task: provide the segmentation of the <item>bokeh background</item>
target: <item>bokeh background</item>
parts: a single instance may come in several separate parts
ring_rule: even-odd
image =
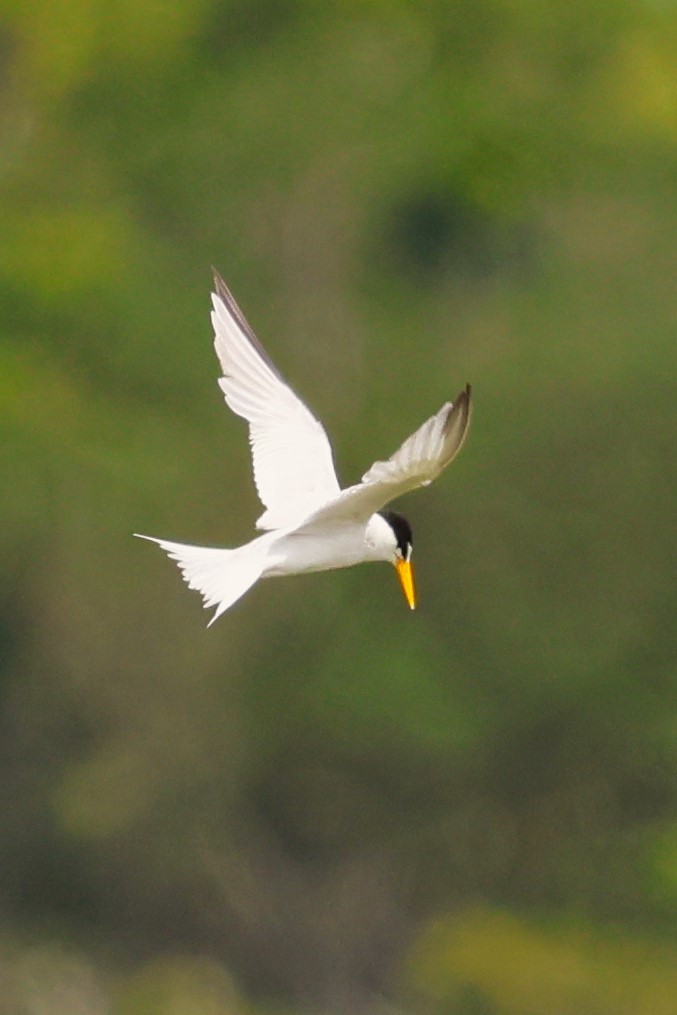
[[[28,0],[1,3],[0,20],[0,1015],[666,1015],[677,1012],[677,770],[674,571],[670,560],[674,454],[677,192],[677,10],[668,0],[455,0],[451,2],[272,0]],[[222,272],[272,356],[333,435],[341,478],[351,483],[470,380],[476,412],[464,453],[437,484],[401,503],[414,526],[420,610],[407,611],[391,569],[377,566],[261,584],[213,627],[174,566],[131,532],[233,546],[250,538],[258,512],[243,425],[222,404],[208,318],[212,263]]]

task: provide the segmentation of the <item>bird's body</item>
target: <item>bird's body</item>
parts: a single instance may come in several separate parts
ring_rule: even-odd
[[[249,423],[255,483],[266,510],[256,524],[265,533],[235,550],[192,546],[144,536],[160,545],[179,565],[188,584],[202,594],[205,607],[217,606],[211,623],[260,579],[342,568],[369,561],[386,561],[395,564],[409,605],[413,610],[415,601],[410,559],[412,547],[411,528],[402,516],[382,509],[387,503],[408,490],[430,483],[451,461],[463,443],[470,419],[470,389],[468,385],[453,403],[448,402],[413,434],[389,460],[375,463],[357,485],[341,490],[334,470],[330,445],[323,427],[286,384],[256,338],[223,281],[215,273],[212,320],[215,334],[215,347],[224,373],[219,382],[229,407]]]
[[[268,562],[264,577],[273,577],[337,569],[369,561],[390,560],[393,552],[392,533],[387,523],[380,515],[374,514],[365,525],[360,522],[349,522],[333,527],[330,541],[323,532],[306,531],[290,528],[274,533],[274,538],[268,546]],[[267,540],[266,535],[259,540]]]

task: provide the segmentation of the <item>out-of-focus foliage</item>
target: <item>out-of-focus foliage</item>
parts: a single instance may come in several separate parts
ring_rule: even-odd
[[[0,4],[0,467],[0,1015],[34,1012],[130,1015],[405,1011],[420,1015],[666,1015],[677,1010],[674,972],[677,893],[675,605],[673,562],[677,81],[675,9],[659,0],[317,3],[312,0],[26,1]],[[468,446],[447,476],[403,505],[414,527],[421,610],[410,616],[386,567],[263,584],[207,632],[199,603],[171,566],[131,531],[230,546],[249,539],[257,512],[243,426],[222,406],[208,323],[210,263],[222,271],[280,368],[328,426],[346,482],[392,450],[428,414],[472,380],[477,404]]]
[[[529,925],[509,914],[471,910],[463,917],[432,926],[413,954],[413,974],[424,994],[449,1007],[442,1010],[474,1010],[493,1010],[538,1015],[542,1012],[592,1010],[613,1015],[673,1015],[677,985],[673,953],[658,941],[630,939],[614,930],[601,933],[588,927],[565,925],[554,931],[552,927]],[[493,955],[493,962],[487,962],[487,954]]]

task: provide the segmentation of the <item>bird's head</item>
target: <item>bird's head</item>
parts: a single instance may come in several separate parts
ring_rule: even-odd
[[[393,511],[386,510],[379,513],[392,531],[394,539],[391,560],[395,567],[406,599],[410,609],[414,609],[416,605],[415,589],[411,559],[413,547],[413,537],[410,524],[403,516]]]

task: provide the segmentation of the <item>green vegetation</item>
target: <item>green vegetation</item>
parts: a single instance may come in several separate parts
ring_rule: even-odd
[[[677,782],[674,543],[675,183],[677,176],[677,16],[661,0],[443,1],[176,0],[175,4],[34,0],[0,5],[0,461],[4,478],[0,523],[0,1015],[298,1015],[671,1015],[676,1012]],[[211,263],[218,267],[282,371],[328,427],[346,483],[393,449],[424,418],[471,380],[476,411],[467,446],[447,475],[403,504],[414,528],[420,611],[408,613],[390,569],[375,567],[262,584],[213,627],[172,566],[131,532],[232,546],[249,538],[257,513],[243,425],[222,405],[208,319]]]

